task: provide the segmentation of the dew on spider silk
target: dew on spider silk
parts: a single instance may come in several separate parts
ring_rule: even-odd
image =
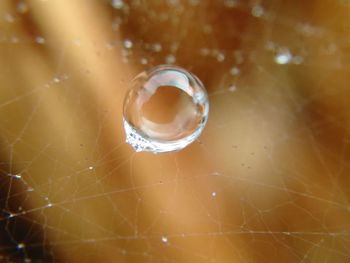
[[[165,62],[168,64],[174,64],[176,61],[176,57],[174,55],[170,54],[167,56],[166,55]]]
[[[151,48],[154,52],[158,52],[162,51],[162,45],[159,43],[154,43]]]
[[[163,243],[167,243],[168,242],[168,238],[166,236],[162,236],[161,239],[161,240]]]
[[[130,144],[136,152],[145,151],[156,153],[176,151],[182,149],[197,139],[202,132],[206,124],[208,118],[209,108],[208,95],[201,81],[193,74],[179,67],[168,65],[162,65],[141,73],[132,81],[132,85],[125,98],[123,109],[123,122],[126,135],[126,142]]]
[[[252,8],[251,12],[254,17],[261,17],[263,16],[265,11],[264,12],[264,8],[260,5],[256,4],[258,5],[254,5]]]
[[[235,92],[237,89],[238,88],[234,85],[232,85],[227,89],[231,92]]]
[[[46,41],[45,38],[44,38],[41,36],[37,36],[35,39],[36,43],[41,44],[45,44]]]
[[[144,65],[148,64],[148,59],[146,58],[141,58],[140,61],[141,64]]]
[[[225,55],[223,53],[219,52],[216,57],[217,61],[219,62],[223,62],[225,59]]]
[[[112,4],[111,2],[113,8],[118,9],[119,9],[123,8],[124,4],[123,0],[112,0]]]
[[[237,6],[237,0],[224,0],[224,5],[229,8],[233,8],[233,7]]]
[[[123,42],[124,47],[128,49],[132,48],[133,44],[131,40],[128,39],[124,40],[124,44]]]
[[[235,66],[236,67],[232,67],[230,70],[230,74],[234,76],[238,76],[240,73],[240,69],[239,68]]]
[[[293,57],[291,53],[288,48],[280,48],[277,52],[275,56],[275,62],[278,64],[282,65],[287,64],[291,61]]]
[[[23,243],[19,243],[17,246],[18,249],[23,249],[25,246],[25,244]]]

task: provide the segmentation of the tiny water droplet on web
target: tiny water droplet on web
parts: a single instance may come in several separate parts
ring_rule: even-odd
[[[131,40],[127,39],[125,40],[124,41],[124,47],[128,49],[132,48],[133,44]]]
[[[37,36],[35,40],[37,42],[35,43],[41,44],[45,44],[46,41],[44,40],[46,39],[40,36]]]
[[[160,52],[162,49],[162,45],[159,43],[154,43],[151,48],[154,52]]]
[[[163,243],[167,243],[168,242],[168,238],[166,236],[162,236],[161,240]]]
[[[22,243],[19,243],[17,246],[18,249],[22,249],[26,246]]]
[[[238,88],[234,85],[232,85],[227,89],[231,92],[235,92],[237,89]]]
[[[237,67],[233,67],[232,69],[231,67],[230,74],[234,76],[238,76],[240,73],[240,69]]]
[[[167,64],[172,64],[176,62],[176,57],[173,55],[171,54],[167,56],[165,60]]]
[[[112,0],[112,7],[116,9],[120,9],[123,8],[124,4],[123,0]]]
[[[285,48],[280,48],[277,52],[277,53],[275,57],[275,62],[278,64],[282,65],[287,64],[291,61],[293,57],[289,49]]]
[[[132,81],[131,88],[126,95],[123,108],[123,122],[126,135],[126,142],[130,144],[136,152],[143,151],[147,151],[155,153],[168,152],[180,150],[184,148],[198,138],[205,126],[208,118],[209,109],[209,105],[207,93],[201,81],[193,74],[179,67],[167,65],[163,65],[141,73]]]
[[[224,3],[225,6],[229,8],[233,8],[233,7],[237,6],[237,2],[239,1],[235,0],[225,0]]]
[[[264,12],[264,8],[260,5],[255,5],[252,7],[252,11],[251,11],[253,16],[256,17],[261,17],[263,16],[265,11]]]

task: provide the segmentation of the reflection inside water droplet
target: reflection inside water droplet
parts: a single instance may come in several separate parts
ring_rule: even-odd
[[[124,127],[126,134],[126,139],[127,143],[131,144],[136,151],[149,151],[154,153],[175,151],[183,148],[194,141],[201,133],[207,121],[209,108],[207,93],[203,85],[196,76],[179,67],[169,66],[160,66],[138,75],[133,81],[132,86],[125,98],[123,112],[124,116]]]

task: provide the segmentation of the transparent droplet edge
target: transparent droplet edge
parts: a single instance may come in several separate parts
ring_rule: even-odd
[[[151,139],[141,135],[142,133],[128,123],[128,121],[123,118],[123,122],[126,139],[126,143],[130,144],[136,152],[140,152],[145,151],[143,152],[163,153],[167,152],[178,151],[184,148],[195,141],[199,137],[203,130],[205,126],[207,121],[207,117],[206,116],[198,127],[193,133],[186,137],[177,140],[169,141],[163,141]]]

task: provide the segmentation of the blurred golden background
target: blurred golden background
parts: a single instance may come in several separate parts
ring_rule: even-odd
[[[350,189],[349,170],[350,117],[349,113],[350,3],[344,0],[283,1],[279,0],[250,1],[238,0],[111,0],[2,0],[0,4],[0,252],[1,262],[333,262],[350,262]],[[164,63],[178,65],[196,74],[206,86],[210,101],[209,121],[200,139],[182,151],[164,154],[136,153],[126,144],[122,124],[122,109],[123,99],[132,78],[142,71]]]

